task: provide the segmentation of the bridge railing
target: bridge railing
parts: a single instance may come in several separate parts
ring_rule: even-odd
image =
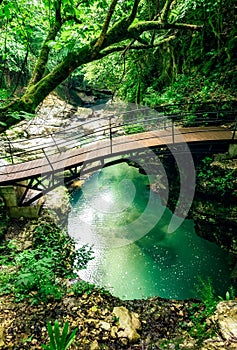
[[[193,126],[197,127],[224,124],[235,132],[237,124],[237,110],[234,111],[230,110],[219,112],[211,110],[194,113],[182,113],[182,119],[180,114],[175,113],[167,115],[158,112],[149,108],[143,107],[132,110],[124,111],[118,114],[111,114],[105,117],[96,118],[88,120],[78,126],[63,128],[61,131],[28,139],[24,139],[12,141],[6,138],[0,142],[1,150],[1,157],[0,170],[8,164],[16,164],[30,160],[46,157],[84,146],[101,140],[110,139],[111,147],[114,138],[119,136],[155,130],[166,130],[166,136],[169,131],[174,141],[175,137],[175,127],[186,127]],[[205,132],[205,127],[202,131]]]

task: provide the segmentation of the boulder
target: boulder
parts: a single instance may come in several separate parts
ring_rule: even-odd
[[[69,201],[69,197],[67,189],[63,186],[60,186],[48,193],[45,197],[45,202],[44,207],[51,210],[52,216],[54,212],[55,218],[55,222],[64,226],[67,224],[68,214],[71,208],[70,205]]]
[[[237,300],[231,300],[229,301],[223,301],[218,303],[215,314],[213,316],[213,321],[217,323],[218,325],[220,335],[217,337],[205,340],[202,345],[201,350],[218,350],[216,349],[225,350],[232,350],[237,349]]]
[[[234,340],[236,343],[236,349],[237,347],[237,300],[232,300],[228,301],[225,301],[218,303],[216,311],[220,331],[223,338],[228,341]]]
[[[134,342],[138,341],[140,339],[140,335],[138,334],[137,330],[141,329],[141,324],[137,314],[133,312],[130,312],[126,307],[122,306],[118,307],[114,307],[113,311],[114,315],[118,318],[118,322],[117,331],[116,333],[118,338],[127,338],[131,343]],[[113,334],[115,334],[115,330],[113,328]]]
[[[93,116],[93,110],[90,108],[88,108],[78,107],[76,112],[74,114],[74,118],[75,116],[81,121],[83,121]]]

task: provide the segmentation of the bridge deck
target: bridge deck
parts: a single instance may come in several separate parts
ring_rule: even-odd
[[[208,127],[176,128],[173,137],[171,128],[129,135],[115,137],[111,140],[106,140],[94,142],[82,148],[75,149],[36,160],[29,161],[19,164],[5,166],[0,168],[0,185],[5,185],[31,178],[35,178],[41,175],[53,172],[58,172],[62,170],[68,169],[73,166],[80,165],[86,162],[91,162],[108,156],[112,154],[113,156],[135,150],[140,150],[157,146],[167,146],[175,144],[204,142],[223,141],[230,141],[232,138],[233,132],[222,127],[217,127],[212,126]]]

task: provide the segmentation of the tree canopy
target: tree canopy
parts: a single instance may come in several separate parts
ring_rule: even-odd
[[[2,46],[0,60],[2,71],[13,68],[19,72],[19,78],[23,79],[25,87],[20,95],[14,95],[12,99],[0,108],[0,130],[3,131],[25,118],[25,113],[18,113],[16,118],[15,111],[33,113],[46,96],[73,73],[77,68],[98,60],[117,52],[124,56],[128,50],[139,51],[158,47],[165,42],[173,41],[181,30],[192,36],[193,31],[202,29],[202,21],[193,19],[187,22],[183,19],[189,18],[188,13],[193,10],[194,2],[189,0],[122,0],[39,0],[31,1],[1,0],[0,5],[1,42]]]

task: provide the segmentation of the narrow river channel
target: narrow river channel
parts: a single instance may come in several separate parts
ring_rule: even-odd
[[[193,220],[185,220],[179,228],[173,233],[166,233],[172,216],[172,212],[163,206],[158,195],[149,189],[147,176],[141,175],[137,169],[126,164],[118,164],[104,169],[98,173],[93,174],[85,183],[81,190],[74,192],[71,203],[72,207],[68,224],[69,234],[76,239],[78,247],[85,244],[92,245],[95,257],[79,275],[83,279],[111,291],[113,295],[117,296],[123,299],[138,299],[156,296],[173,299],[182,299],[198,297],[197,287],[200,278],[204,280],[211,279],[214,288],[219,295],[224,295],[230,283],[230,270],[228,264],[228,255],[215,244],[205,240],[196,235]]]

